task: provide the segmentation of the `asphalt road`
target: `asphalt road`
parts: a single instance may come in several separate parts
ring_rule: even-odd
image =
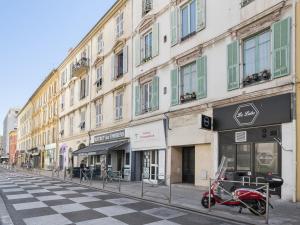
[[[13,172],[8,172],[0,167],[0,193],[9,214],[12,220],[15,225],[65,225],[69,224],[74,225],[140,225],[200,225],[218,224],[222,225],[233,224],[237,224],[231,222],[196,213],[171,208],[142,200],[125,197],[121,195],[109,193],[83,187],[77,184],[67,183],[46,177],[26,175]]]

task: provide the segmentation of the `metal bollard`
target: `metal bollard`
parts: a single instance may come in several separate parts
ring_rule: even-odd
[[[80,169],[80,184],[82,181],[82,169]]]
[[[63,178],[65,182],[66,179],[66,168],[64,168],[64,175]]]
[[[209,178],[209,196],[208,209],[210,212],[211,208],[211,178]]]
[[[105,176],[102,176],[103,180],[103,191],[105,187]]]
[[[143,182],[144,178],[143,180],[144,177],[142,173],[142,187],[141,194],[141,198],[143,198],[144,194],[144,180]]]
[[[121,172],[119,172],[119,187],[118,188],[120,193],[121,191]]]
[[[170,181],[169,188],[169,204],[171,204],[172,194],[172,184]]]
[[[266,184],[266,190],[267,188],[266,193],[266,210],[265,219],[265,223],[268,224],[269,220],[269,183]]]

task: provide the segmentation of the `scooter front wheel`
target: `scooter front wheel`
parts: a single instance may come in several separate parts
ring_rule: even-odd
[[[263,200],[257,200],[256,202],[252,204],[251,208],[249,208],[249,211],[255,215],[258,216],[264,215],[266,212],[266,202]]]
[[[205,208],[209,208],[209,197],[205,196],[204,196],[201,201],[202,206]],[[211,207],[215,205],[215,200],[216,199],[212,198],[211,197],[210,204]]]

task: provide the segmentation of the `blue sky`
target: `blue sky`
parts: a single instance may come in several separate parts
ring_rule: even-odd
[[[75,46],[96,23],[113,4],[116,0],[14,0],[0,0],[1,5],[0,10],[0,134],[2,134],[4,117],[10,107],[22,107],[35,90],[52,69],[59,65],[66,55],[69,49]]]

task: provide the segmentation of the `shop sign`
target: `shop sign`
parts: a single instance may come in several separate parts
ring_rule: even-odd
[[[239,126],[252,125],[254,124],[259,114],[259,112],[255,105],[253,103],[249,103],[247,104],[239,105],[234,115],[234,118],[237,123]]]
[[[116,140],[120,139],[125,138],[125,130],[122,130],[114,132],[101,135],[95,136],[94,139],[94,143],[102,142],[113,141],[111,140]]]

